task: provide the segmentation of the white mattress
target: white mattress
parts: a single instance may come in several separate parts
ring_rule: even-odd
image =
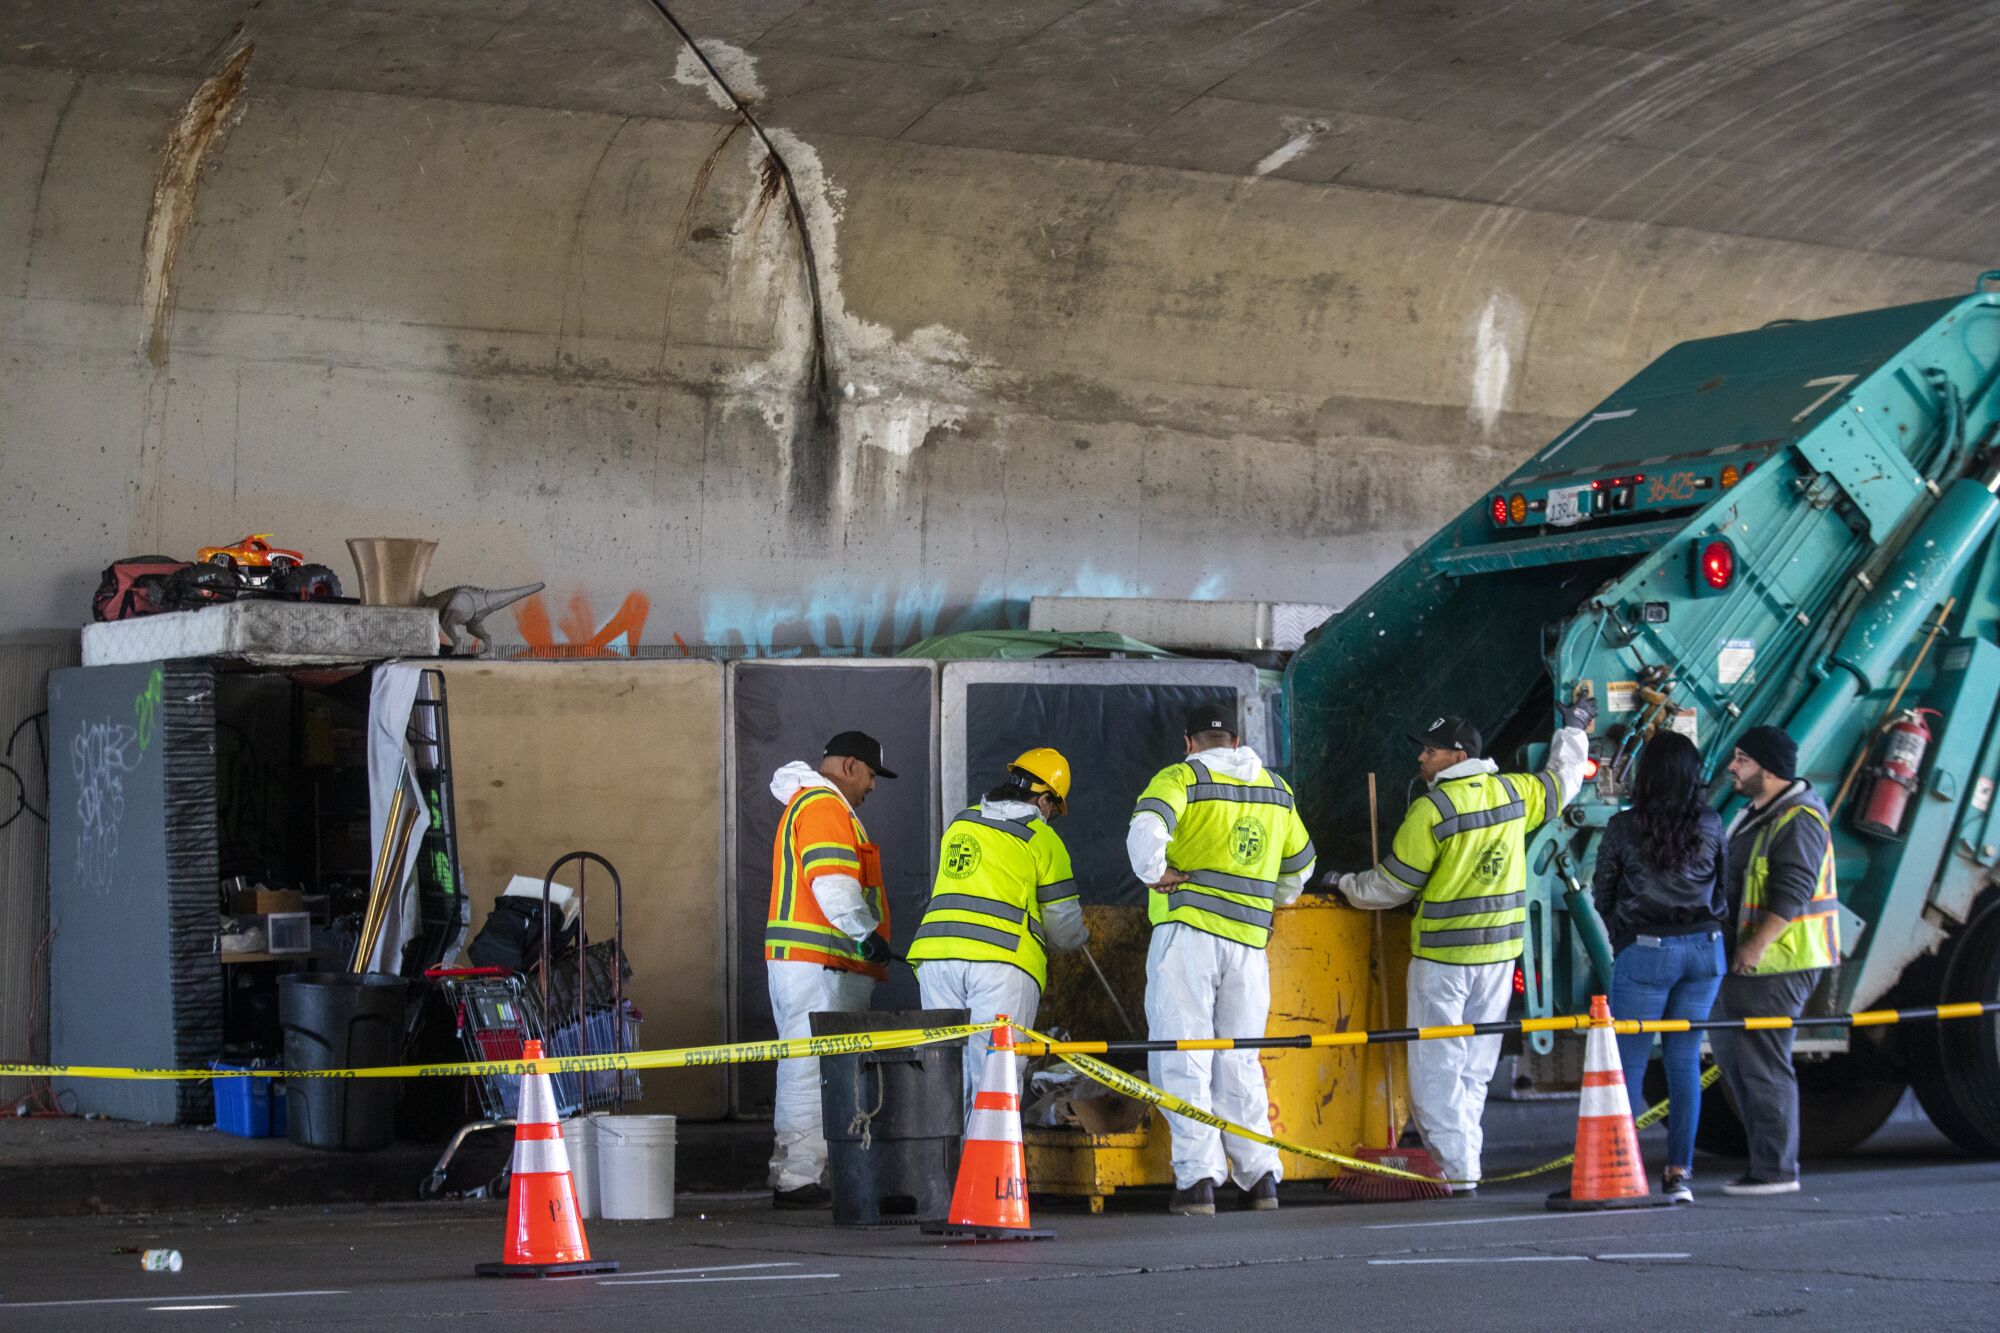
[[[82,632],[82,665],[92,666],[199,657],[231,657],[271,666],[436,656],[439,647],[437,614],[433,609],[251,600],[192,611],[152,615],[86,626]]]

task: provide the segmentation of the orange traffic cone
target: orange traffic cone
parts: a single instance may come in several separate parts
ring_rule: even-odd
[[[592,1260],[584,1232],[549,1076],[537,1071],[521,1077],[517,1110],[504,1262],[476,1264],[475,1273],[482,1276],[533,1277],[613,1272],[619,1268],[615,1261]],[[540,1041],[526,1041],[522,1057],[530,1061],[543,1058]]]
[[[1586,1050],[1571,1188],[1548,1196],[1548,1208],[1559,1211],[1586,1211],[1672,1206],[1674,1199],[1649,1192],[1606,996],[1592,997],[1591,1026],[1586,1033]]]
[[[1025,1240],[1051,1238],[1054,1232],[1030,1228],[1012,1031],[1006,1015],[999,1015],[982,1074],[982,1080],[965,1133],[953,1197],[945,1221],[922,1224],[923,1233],[964,1240]]]

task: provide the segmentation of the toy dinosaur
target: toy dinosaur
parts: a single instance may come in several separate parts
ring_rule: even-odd
[[[426,595],[422,603],[437,611],[442,632],[450,639],[454,653],[461,655],[482,655],[490,651],[492,642],[485,625],[485,617],[542,590],[546,584],[538,582],[530,585],[505,589],[489,589],[466,585],[459,585]]]

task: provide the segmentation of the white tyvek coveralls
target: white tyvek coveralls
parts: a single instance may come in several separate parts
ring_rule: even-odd
[[[1269,965],[1265,951],[1215,936],[1174,921],[1153,928],[1148,954],[1146,1004],[1149,1040],[1265,1036],[1269,1011]],[[1149,1078],[1159,1087],[1214,1114],[1264,1134],[1270,1134],[1268,1091],[1257,1051],[1159,1053],[1149,1057]],[[1175,1187],[1185,1190],[1204,1180],[1220,1183],[1226,1177],[1246,1190],[1267,1172],[1280,1181],[1284,1172],[1277,1149],[1169,1114]],[[1128,826],[1127,851],[1133,871],[1147,886],[1158,882],[1167,870],[1168,829],[1157,814],[1142,810]],[[1254,781],[1264,769],[1253,748],[1213,748],[1193,755],[1211,770],[1244,781]],[[1313,867],[1309,865],[1299,873],[1280,876],[1274,891],[1275,907],[1295,903]]]
[[[787,1191],[819,1183],[828,1157],[823,1131],[818,1063],[816,1057],[777,1061],[774,1113],[775,1148],[770,1163],[769,1181],[774,1190]],[[816,1011],[866,1012],[875,981],[864,974],[809,962],[766,960],[768,990],[779,1037],[787,1039],[811,1036],[809,1015]],[[850,875],[824,875],[813,880],[814,897],[829,923],[857,941],[874,932],[880,921],[866,905],[859,881]],[[794,761],[776,770],[769,788],[776,799],[785,804],[803,787],[818,786],[840,792],[809,764]]]
[[[1451,1179],[1476,1182],[1481,1178],[1484,1104],[1503,1041],[1496,1035],[1411,1042],[1407,1050],[1413,1108],[1423,1139]],[[1516,961],[1464,966],[1413,958],[1407,977],[1407,1024],[1416,1027],[1502,1022],[1510,1002]],[[1564,807],[1580,789],[1588,753],[1587,736],[1580,730],[1565,727],[1554,734],[1548,767],[1556,776]],[[1386,909],[1411,901],[1415,895],[1373,866],[1364,872],[1340,877],[1341,892],[1356,907]],[[1500,770],[1491,759],[1471,758],[1441,771],[1431,783]]]
[[[916,969],[924,1008],[967,1008],[973,1023],[989,1022],[1002,1013],[1023,1026],[1035,1024],[1041,992],[1031,975],[1005,962],[935,959],[923,961]],[[1048,954],[1068,952],[1082,946],[1089,938],[1079,900],[1072,898],[1048,905],[1042,917]],[[968,1039],[964,1059],[964,1111],[968,1121],[981,1083],[990,1036],[980,1035]],[[1019,820],[1041,816],[1037,807],[1024,801],[981,801],[981,813],[990,819]],[[1016,1091],[1025,1089],[1026,1057],[1016,1057]]]

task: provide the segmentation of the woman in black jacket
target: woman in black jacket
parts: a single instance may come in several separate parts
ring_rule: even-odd
[[[1691,741],[1676,732],[1662,731],[1646,742],[1638,760],[1630,808],[1610,819],[1594,866],[1593,897],[1616,954],[1610,1006],[1616,1020],[1706,1019],[1727,968],[1724,943],[1726,842],[1720,818],[1703,798],[1699,754]],[[1662,1035],[1663,1057],[1671,1106],[1663,1193],[1691,1201],[1692,1154],[1700,1109],[1700,1032]],[[1635,1116],[1647,1107],[1641,1087],[1653,1037],[1638,1033],[1617,1038],[1630,1101]]]

